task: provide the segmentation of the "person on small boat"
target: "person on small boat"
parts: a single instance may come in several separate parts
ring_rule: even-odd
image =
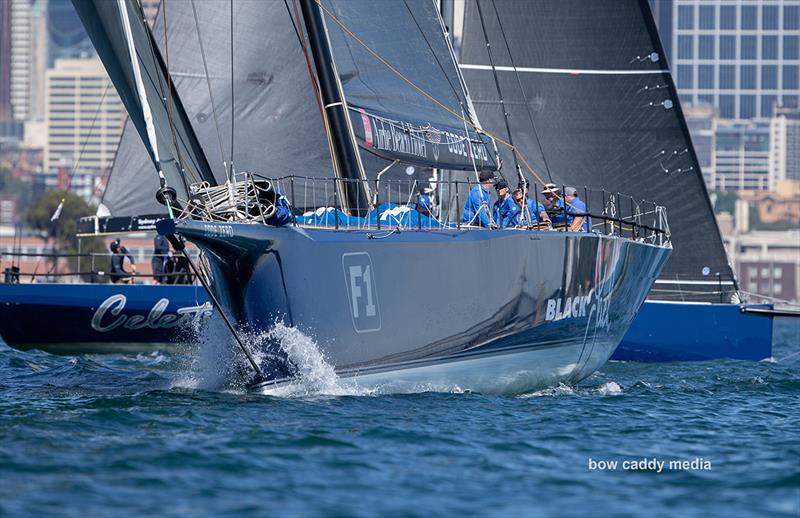
[[[491,200],[489,188],[495,184],[495,177],[493,173],[489,171],[482,171],[479,176],[479,180],[480,184],[472,187],[464,207],[462,217],[462,224],[478,225],[489,229],[493,224],[490,220],[489,206]]]
[[[110,249],[112,253],[111,259],[110,278],[113,283],[130,283],[134,274],[136,273],[136,267],[134,259],[126,247],[122,245],[119,239],[115,239],[110,245]],[[124,267],[124,260],[127,256],[131,266],[132,272],[126,271]]]
[[[165,275],[166,271],[166,266],[171,257],[169,257],[170,247],[169,242],[165,236],[157,235],[154,239],[154,251],[151,260],[151,264],[153,275],[152,283],[157,284],[166,283],[166,279]]]
[[[496,182],[495,187],[498,197],[493,206],[492,214],[494,223],[501,227],[507,227],[510,215],[514,212],[515,208],[514,202],[511,198],[508,183],[503,179],[501,179]]]
[[[591,227],[591,218],[587,216],[578,216],[573,214],[586,213],[587,209],[585,204],[578,196],[578,191],[573,187],[566,187],[564,199],[566,202],[566,221],[570,231],[577,231],[588,232]]]

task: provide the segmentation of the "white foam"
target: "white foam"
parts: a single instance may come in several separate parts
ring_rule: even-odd
[[[621,386],[614,381],[610,381],[599,386],[594,390],[600,395],[618,395],[623,392]]]

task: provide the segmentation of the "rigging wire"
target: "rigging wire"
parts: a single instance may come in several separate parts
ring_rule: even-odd
[[[230,0],[230,64],[231,86],[231,143],[230,166],[227,180],[232,181],[234,174],[234,159],[235,115],[235,101],[234,94],[235,90],[234,69],[234,11],[233,0]]]
[[[510,144],[514,146],[509,121],[509,115],[506,109],[498,77],[496,71],[491,50],[491,46],[486,29],[484,18],[479,0],[476,0],[476,4],[482,29],[484,36],[489,60],[492,71],[495,84],[503,115],[506,130]],[[525,185],[525,181],[519,162],[516,149],[513,147],[511,149],[516,171],[523,186]]]
[[[547,161],[534,120],[528,100],[521,79],[520,75],[513,58],[508,40],[496,6],[495,0],[491,0],[492,6],[496,16],[500,30],[502,36],[509,56],[511,65],[514,71],[523,99],[531,126],[542,157],[544,167],[550,181],[553,181],[552,176]],[[476,0],[476,4],[480,1]]]
[[[88,132],[83,142],[76,161],[74,162],[72,170],[67,180],[65,191],[69,192],[75,176],[78,170],[100,114],[105,103],[105,100],[112,83],[107,82],[96,110]],[[54,234],[56,229],[56,225],[62,213],[66,197],[65,195],[61,199],[56,209],[51,217],[52,228],[50,234]],[[31,280],[35,279],[36,272],[41,261],[41,255],[35,265],[33,274]],[[49,243],[50,237],[49,234],[45,245],[45,249]],[[48,273],[52,272],[56,265],[55,262]]]
[[[324,13],[346,33],[363,47],[378,61],[393,73],[399,77],[410,86],[432,102],[446,111],[478,132],[488,135],[508,148],[517,150],[519,158],[528,171],[536,178],[544,184],[545,182],[533,168],[517,148],[507,141],[491,133],[480,128],[474,123],[468,120],[461,115],[445,105],[419,87],[384,59],[355,34],[328,9],[322,4],[320,0],[315,0]]]
[[[169,125],[173,143],[177,154],[178,165],[182,173],[186,172],[184,165],[184,161],[178,145],[176,132],[174,124],[173,95],[172,81],[170,72],[169,59],[167,5],[167,0],[163,0],[162,10],[163,14],[164,44],[167,87],[167,113]],[[154,63],[156,61],[152,38],[148,38],[150,50]],[[184,174],[181,175],[185,187],[188,191]],[[144,19],[143,11],[140,9],[139,15]],[[159,78],[159,86],[162,86],[160,76]]]
[[[459,101],[460,104],[464,104],[462,98],[463,94],[460,94],[458,90],[452,82],[444,67],[440,61],[438,56],[434,50],[427,36],[420,26],[409,5],[408,4],[407,0],[403,0],[404,4],[416,26],[420,34],[426,43],[438,66],[442,72],[456,97]]]
[[[207,63],[200,27],[199,21],[195,5],[195,0],[191,0],[191,4],[195,23],[204,71],[212,109],[212,113],[214,120],[220,151],[220,156],[225,170],[227,173],[227,168],[226,157],[220,129],[217,112],[208,70]]]

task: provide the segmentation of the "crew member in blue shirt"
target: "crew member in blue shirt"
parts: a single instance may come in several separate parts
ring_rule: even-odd
[[[567,223],[569,231],[577,231],[588,232],[591,227],[591,218],[587,216],[578,216],[572,214],[586,213],[587,209],[585,204],[578,196],[577,189],[568,186],[565,190],[566,212]]]
[[[495,182],[495,177],[493,173],[489,171],[484,171],[480,173],[479,180],[480,184],[473,187],[471,190],[463,210],[462,223],[466,224],[479,225],[489,229],[492,225],[490,221],[489,206],[491,200],[489,190],[488,190]]]
[[[115,239],[109,246],[112,253],[111,260],[110,276],[112,283],[130,283],[132,280],[132,273],[125,270],[124,265],[124,260],[126,256],[130,263],[133,274],[137,273],[134,259],[126,247],[122,245],[119,239]]]
[[[432,202],[430,196],[426,193],[424,188],[420,188],[417,198],[416,203],[416,210],[422,215],[430,217],[432,208]]]
[[[498,197],[493,206],[492,214],[494,223],[501,227],[506,227],[510,216],[515,211],[515,206],[511,198],[508,183],[503,179],[498,179],[495,185]]]
[[[522,188],[518,188],[512,195],[514,202],[514,211],[510,215],[508,222],[509,226],[528,225],[528,215],[524,214],[522,209],[524,196]],[[535,200],[527,197],[527,207],[530,214],[531,224],[534,225],[543,222],[550,222],[543,205]]]

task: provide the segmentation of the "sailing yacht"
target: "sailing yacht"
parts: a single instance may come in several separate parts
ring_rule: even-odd
[[[579,382],[603,365],[613,353],[671,252],[665,214],[655,203],[649,218],[623,218],[603,208],[590,216],[606,223],[607,232],[552,231],[530,224],[523,228],[486,228],[448,219],[447,199],[460,206],[482,172],[498,172],[497,140],[482,129],[434,1],[372,2],[364,0],[337,0],[164,2],[165,19],[195,27],[196,41],[170,39],[166,28],[163,55],[145,23],[137,0],[75,0],[74,4],[150,155],[158,181],[156,195],[171,214],[157,226],[178,247],[187,239],[204,251],[198,269],[213,301],[268,388],[290,381],[296,373],[292,358],[274,344],[266,343],[262,362],[257,364],[240,335],[245,331],[269,330],[278,321],[311,335],[337,373],[366,385],[419,386],[521,392],[561,382]],[[196,79],[196,91],[208,91],[204,117],[190,116],[194,96],[174,84],[169,45],[200,45],[205,72]],[[226,81],[207,73],[221,46],[228,40],[230,74]],[[543,180],[535,169],[499,172],[521,182],[523,190]],[[438,208],[425,214],[408,202],[421,190],[432,193]],[[197,124],[215,125],[217,141],[200,141]],[[202,13],[224,28],[210,31],[200,23]],[[441,170],[457,171],[455,182],[442,180]],[[226,140],[220,121],[229,120],[230,137]]]
[[[452,22],[460,48],[460,65],[482,124],[491,131],[506,131],[500,100],[504,100],[517,147],[557,185],[601,185],[617,199],[617,192],[632,189],[642,198],[656,200],[667,208],[674,251],[651,289],[641,311],[613,358],[623,360],[659,361],[712,359],[721,357],[758,360],[771,357],[773,306],[744,303],[727,256],[660,39],[647,0],[618,0],[610,3],[587,0],[548,0],[535,3],[510,0],[463,0],[459,14]],[[619,198],[616,207],[630,217],[647,212],[647,208]],[[501,147],[500,154],[510,161],[510,153]],[[495,85],[496,77],[501,87],[502,99]]]

